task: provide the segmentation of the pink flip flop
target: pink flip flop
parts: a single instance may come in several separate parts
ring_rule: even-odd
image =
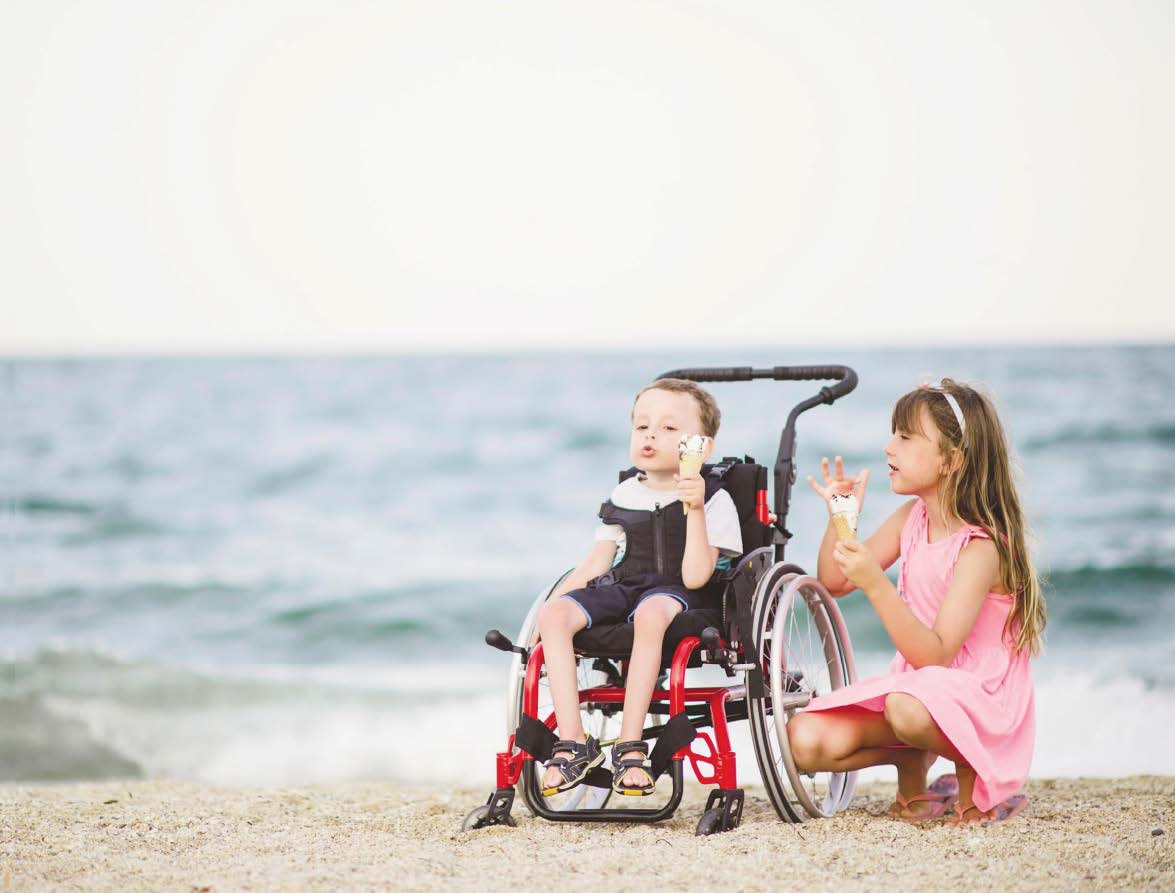
[[[955,806],[957,799],[957,781],[954,790],[950,790],[950,784],[939,784],[940,779],[934,783],[940,787],[936,791],[933,784],[926,792],[905,798],[900,793],[896,794],[896,805],[900,807],[899,811],[890,813],[891,817],[910,823],[919,823],[942,818]],[[925,802],[929,805],[925,813],[916,812],[910,808],[912,803]]]
[[[951,773],[940,776],[932,783],[928,787],[928,792],[949,797],[953,800],[957,799],[959,788],[958,780],[955,774]]]
[[[1021,813],[1028,804],[1028,798],[1022,794],[1016,794],[997,804],[985,814],[974,805],[961,810],[957,801],[954,808],[955,816],[949,823],[959,826],[964,825],[963,817],[967,812],[974,810],[984,816],[984,818],[971,824],[982,826],[1007,820]]]

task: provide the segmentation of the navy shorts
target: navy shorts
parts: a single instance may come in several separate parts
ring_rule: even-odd
[[[680,582],[653,574],[632,576],[620,582],[598,585],[593,580],[584,588],[570,591],[562,596],[573,601],[582,609],[588,620],[587,629],[597,624],[631,623],[637,607],[644,599],[659,595],[671,596],[683,605],[683,611],[705,607],[703,597],[705,590],[690,590]]]

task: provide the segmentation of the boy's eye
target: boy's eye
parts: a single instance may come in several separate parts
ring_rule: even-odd
[[[670,425],[666,425],[665,428],[670,431],[675,431],[678,429],[674,426]]]
[[[647,429],[648,425],[641,424],[636,426],[636,430],[643,430]]]

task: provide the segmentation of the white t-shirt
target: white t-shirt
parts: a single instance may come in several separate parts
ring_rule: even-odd
[[[704,505],[707,536],[709,544],[718,548],[721,556],[737,557],[742,554],[741,528],[736,508],[729,494],[724,489],[718,489]],[[648,511],[654,511],[658,506],[662,508],[679,501],[677,490],[658,490],[649,488],[640,474],[628,478],[616,486],[611,495],[611,502],[619,508]],[[618,544],[617,561],[623,556],[626,546],[626,536],[620,524],[602,524],[596,529],[595,539],[599,541],[614,541]]]

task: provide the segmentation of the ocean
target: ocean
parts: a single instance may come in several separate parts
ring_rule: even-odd
[[[861,523],[867,532],[901,502],[888,488],[883,452],[893,400],[924,379],[948,376],[983,384],[994,396],[1014,445],[1049,608],[1046,651],[1034,664],[1037,718],[1036,777],[1172,772],[1175,694],[1175,346],[1131,346],[865,350],[835,347],[779,351],[449,356],[0,359],[3,431],[0,443],[0,781],[164,776],[225,785],[318,783],[361,780],[494,785],[494,753],[504,745],[508,657],[482,643],[491,626],[513,636],[538,592],[587,553],[598,507],[627,461],[627,417],[635,391],[661,372],[682,366],[844,363],[861,376],[855,393],[800,416],[788,558],[813,571],[824,507],[803,481],[825,455],[843,454],[850,472],[867,467],[874,473]],[[753,382],[711,385],[724,413],[717,452],[772,463],[789,407],[816,391],[814,383]],[[862,675],[882,670],[894,649],[863,596],[841,599]],[[753,751],[742,739],[739,772],[753,777]]]

